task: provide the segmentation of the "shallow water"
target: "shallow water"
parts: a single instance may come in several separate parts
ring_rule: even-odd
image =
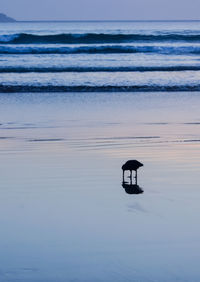
[[[0,280],[4,282],[49,281],[55,282],[76,281],[199,281],[200,277],[199,265],[200,251],[200,229],[198,223],[200,210],[199,201],[200,197],[199,182],[200,119],[199,112],[200,100],[199,93],[161,93],[154,93],[21,93],[0,95],[0,173],[1,185],[0,210],[1,236],[0,245],[1,253]],[[145,165],[138,172],[138,184],[144,190],[144,194],[134,195],[127,194],[121,185],[122,178],[121,165],[127,160],[133,158],[140,160]]]

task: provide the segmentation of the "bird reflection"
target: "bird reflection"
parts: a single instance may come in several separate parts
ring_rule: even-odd
[[[144,192],[140,187],[139,185],[125,182],[124,180],[122,183],[122,186],[125,190],[127,194],[140,194]]]
[[[139,194],[143,193],[143,191],[139,186],[137,183],[137,171],[141,166],[142,168],[143,164],[136,160],[128,160],[122,167],[123,172],[122,181],[122,186],[125,190],[127,194]],[[130,179],[129,182],[126,182],[125,179],[125,171],[128,171],[126,170],[130,171],[130,176],[127,177]],[[133,184],[132,170],[133,171],[135,171],[135,175],[134,180],[135,178],[135,184]]]

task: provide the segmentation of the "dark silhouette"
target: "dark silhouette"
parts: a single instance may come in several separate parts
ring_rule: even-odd
[[[127,194],[140,194],[144,192],[138,185],[134,184],[130,184],[126,182],[123,181],[122,184],[122,186],[125,190]]]
[[[0,22],[13,22],[17,21],[13,19],[14,18],[9,17],[6,15],[2,13],[0,13]]]
[[[123,173],[123,183],[125,182],[124,177],[125,175],[125,171],[128,170],[130,171],[130,183],[132,186],[132,171],[135,171],[135,183],[137,186],[137,172],[138,168],[142,167],[143,165],[143,164],[136,160],[131,160],[127,161],[122,167]]]

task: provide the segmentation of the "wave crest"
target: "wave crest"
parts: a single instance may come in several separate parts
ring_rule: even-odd
[[[87,92],[161,92],[194,91],[200,91],[200,84],[196,85],[172,85],[174,86],[166,85],[145,85],[123,86],[111,86],[113,85],[99,86],[65,86],[59,85],[61,86],[51,85],[35,86],[23,85],[25,86],[19,85],[6,85],[0,84],[0,92],[5,93],[15,93],[20,92],[18,93],[33,92]]]
[[[48,73],[75,72],[81,72],[79,73],[86,72],[156,72],[160,71],[164,72],[179,71],[200,71],[200,65],[196,66],[185,65],[178,65],[176,66],[134,66],[108,67],[104,66],[96,67],[78,67],[74,66],[70,67],[30,67],[16,67],[14,66],[0,67],[0,73],[28,73],[33,72],[44,73]]]
[[[0,49],[0,54],[106,54],[139,53],[146,53],[169,54],[196,54],[196,55],[200,54],[200,46],[158,46],[146,45],[142,46],[120,45],[102,45],[96,46],[98,45],[80,46],[50,46],[52,47],[46,46],[30,46],[22,45],[24,46],[12,45],[6,46],[1,44]]]
[[[0,44],[58,44],[78,44],[83,43],[87,44],[100,43],[117,43],[142,41],[179,41],[196,42],[200,42],[200,34],[181,34],[177,33],[159,34],[118,34],[96,33],[85,33],[81,34],[75,33],[57,34],[43,35],[24,33],[18,33],[20,34],[6,35],[0,35]]]

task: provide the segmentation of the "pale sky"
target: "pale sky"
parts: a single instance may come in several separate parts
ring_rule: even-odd
[[[0,12],[5,13],[9,16],[13,17],[18,20],[170,20],[174,19],[179,20],[185,19],[186,20],[191,20],[200,19],[200,0],[0,0]]]

